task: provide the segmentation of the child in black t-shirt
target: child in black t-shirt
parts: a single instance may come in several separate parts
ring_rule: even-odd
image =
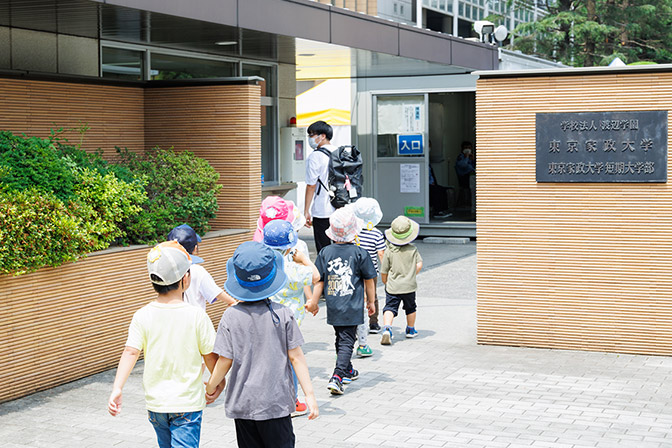
[[[364,323],[363,311],[365,292],[370,316],[375,310],[375,281],[377,273],[369,255],[365,250],[355,245],[354,241],[361,226],[350,208],[342,208],[335,211],[329,219],[330,227],[325,233],[335,244],[324,247],[319,253],[315,264],[320,275],[320,281],[315,283],[312,296],[306,304],[306,310],[314,315],[318,312],[318,300],[324,291],[327,309],[327,323],[333,326],[335,331],[337,359],[333,375],[327,387],[335,395],[343,394],[343,383],[347,384],[358,377],[359,373],[350,363],[356,338],[357,325]]]

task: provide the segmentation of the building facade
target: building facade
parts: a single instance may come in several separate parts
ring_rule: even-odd
[[[498,67],[497,51],[493,47],[307,0],[163,0],[38,0],[30,1],[0,0],[0,96],[3,100],[0,128],[19,134],[49,136],[51,127],[75,128],[86,122],[88,128],[82,147],[88,150],[104,149],[103,157],[112,154],[116,145],[138,152],[157,145],[190,151],[208,161],[220,175],[219,212],[202,244],[208,269],[218,284],[226,282],[225,261],[240,242],[252,239],[262,194],[280,192],[293,178],[283,179],[281,165],[287,160],[301,164],[292,149],[279,147],[279,132],[295,113],[297,59],[318,57],[297,54],[297,41],[327,44],[320,52],[321,60],[334,64],[332,48],[347,48],[348,55],[338,70],[358,78],[419,76],[429,73],[459,73]],[[90,256],[85,260],[16,277],[0,276],[3,330],[0,345],[3,351],[0,402],[114,367],[132,313],[152,296],[142,261],[147,247],[113,248]],[[51,365],[50,375],[40,375],[39,362]],[[216,322],[222,309],[215,304],[209,311]],[[25,356],[39,346],[39,356]],[[81,363],[84,355],[93,356],[90,363]],[[363,152],[371,153],[371,147],[360,145]]]

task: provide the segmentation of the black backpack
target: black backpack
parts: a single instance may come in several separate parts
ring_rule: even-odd
[[[362,170],[362,157],[360,151],[354,146],[341,146],[332,152],[323,147],[316,149],[329,157],[328,180],[328,187],[318,178],[319,185],[317,194],[320,194],[319,188],[324,188],[329,195],[331,204],[336,208],[340,208],[349,203],[354,202],[362,196],[362,185],[363,181]]]

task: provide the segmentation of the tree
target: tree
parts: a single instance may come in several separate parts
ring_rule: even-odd
[[[627,63],[641,62],[672,63],[672,0],[539,0],[549,13],[537,21],[519,25],[514,31],[513,49],[573,66],[586,66],[607,65],[617,56]],[[526,7],[526,1],[515,1],[512,7]]]

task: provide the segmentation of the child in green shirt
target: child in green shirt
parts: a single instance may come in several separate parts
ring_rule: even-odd
[[[399,304],[403,304],[406,315],[407,324],[405,333],[407,338],[414,338],[418,334],[415,328],[416,314],[416,293],[417,287],[416,276],[422,268],[422,258],[417,249],[411,242],[417,238],[419,231],[419,225],[414,221],[404,216],[398,216],[391,224],[391,228],[384,232],[388,242],[381,265],[381,280],[385,284],[386,296],[386,304],[383,310],[383,317],[384,323],[381,340],[381,345],[390,345],[393,337],[391,326],[394,318],[398,313]]]

